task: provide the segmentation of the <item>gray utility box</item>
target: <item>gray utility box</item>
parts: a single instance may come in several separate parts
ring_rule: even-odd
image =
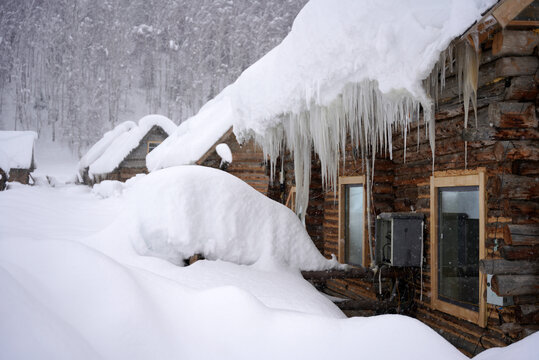
[[[375,233],[376,243],[376,260],[377,264],[383,264],[397,267],[414,266],[421,267],[421,250],[423,242],[424,214],[418,213],[382,213],[377,216]]]

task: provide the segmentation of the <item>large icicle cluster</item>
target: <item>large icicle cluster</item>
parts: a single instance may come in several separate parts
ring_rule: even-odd
[[[346,144],[349,138],[354,148],[361,154],[363,171],[366,175],[367,209],[371,209],[372,180],[374,169],[375,154],[386,152],[392,159],[392,133],[399,130],[404,136],[404,160],[406,160],[406,136],[412,122],[416,122],[419,130],[419,121],[423,119],[431,150],[433,165],[435,154],[435,125],[434,110],[437,105],[440,94],[445,86],[446,71],[455,74],[464,101],[465,127],[468,121],[469,102],[477,113],[477,90],[480,49],[474,48],[465,40],[451,45],[440,54],[439,60],[423,83],[425,91],[425,97],[415,97],[406,92],[385,94],[380,91],[376,81],[364,81],[354,84],[347,84],[340,95],[327,106],[319,105],[314,102],[304,106],[305,110],[298,113],[283,114],[275,126],[268,128],[263,136],[248,132],[243,133],[244,137],[254,137],[263,150],[265,157],[270,159],[271,178],[274,179],[277,160],[287,149],[293,155],[296,186],[296,213],[304,220],[309,199],[311,160],[312,150],[318,155],[321,165],[323,187],[332,186],[335,191],[339,170],[340,158],[344,159]],[[369,213],[367,218],[370,239],[371,218]]]
[[[431,133],[431,148],[434,148],[434,134],[431,130],[433,125],[432,102],[426,97],[418,99],[406,93],[392,94],[384,94],[379,90],[376,81],[365,81],[355,84],[348,84],[340,95],[328,106],[322,106],[311,102],[303,112],[286,114],[277,125],[269,129],[264,136],[257,136],[256,140],[262,147],[265,154],[270,160],[273,177],[277,159],[287,148],[294,156],[294,168],[296,179],[296,212],[301,215],[305,214],[308,201],[312,149],[318,155],[321,165],[323,186],[336,186],[341,154],[344,155],[346,143],[349,135],[353,145],[361,155],[365,172],[368,176],[369,183],[372,175],[369,159],[374,162],[374,154],[385,151],[392,157],[392,132],[396,130],[407,131],[412,121],[419,121],[419,110],[423,109],[427,132]]]

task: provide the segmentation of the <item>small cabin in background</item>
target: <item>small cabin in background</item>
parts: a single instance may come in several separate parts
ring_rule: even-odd
[[[124,122],[111,131],[105,134],[103,138],[92,147],[79,163],[79,181],[89,185],[106,180],[112,180],[125,181],[138,174],[149,172],[146,166],[146,156],[167,138],[177,127],[172,121],[162,115],[149,115],[142,118],[137,125],[132,122]]]
[[[30,184],[30,173],[35,169],[34,154],[35,141],[37,138],[37,133],[30,131],[0,131],[0,174],[2,177],[0,180],[0,190],[4,188],[6,181],[14,182],[18,182],[22,184]]]

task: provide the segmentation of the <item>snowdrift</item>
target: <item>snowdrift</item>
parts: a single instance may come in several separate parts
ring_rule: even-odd
[[[183,259],[195,254],[202,254],[208,259],[219,259],[240,264],[252,264],[258,262],[276,262],[304,270],[325,269],[339,265],[335,260],[328,261],[317,250],[298,218],[291,210],[261,194],[241,180],[225,172],[211,168],[196,166],[180,166],[157,171],[140,179],[127,191],[129,212],[127,224],[135,247],[140,253],[161,257],[179,265]]]
[[[314,359],[347,358],[360,351],[365,358],[408,359],[466,359],[462,354],[431,329],[414,319],[393,315],[365,318],[339,319],[310,315],[298,312],[269,309],[249,293],[234,287],[222,287],[204,291],[197,291],[150,272],[127,267],[91,248],[74,242],[45,240],[35,241],[19,240],[0,240],[0,283],[3,289],[0,304],[0,359],[51,359]],[[384,345],[387,338],[392,339],[392,346],[388,347]]]

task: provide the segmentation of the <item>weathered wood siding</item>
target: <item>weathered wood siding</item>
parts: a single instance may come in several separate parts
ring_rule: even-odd
[[[197,164],[215,168],[221,168],[244,181],[263,194],[268,195],[269,177],[264,159],[262,150],[255,145],[253,140],[241,145],[237,142],[234,132],[230,131],[215,144]],[[221,166],[221,159],[215,149],[216,145],[223,143],[228,145],[232,153],[232,163],[227,166]]]
[[[508,44],[497,44],[504,50],[492,55],[492,41],[483,44],[479,76],[477,127],[472,109],[468,129],[464,129],[464,112],[455,75],[447,74],[446,87],[441,94],[436,114],[436,138],[434,171],[461,171],[465,169],[485,168],[487,176],[487,212],[486,247],[488,259],[502,258],[537,262],[539,258],[538,244],[508,244],[504,241],[503,230],[506,224],[537,224],[539,220],[539,138],[537,112],[539,104],[538,89],[539,80],[537,47],[512,46]],[[373,193],[373,214],[389,211],[417,211],[425,214],[426,224],[424,249],[426,261],[423,271],[423,302],[419,297],[421,285],[418,279],[409,285],[416,289],[416,308],[414,316],[431,327],[470,356],[490,347],[507,345],[539,328],[539,304],[537,295],[528,295],[514,298],[516,305],[501,308],[487,305],[488,324],[486,328],[433,309],[430,305],[431,288],[430,273],[430,177],[433,171],[431,152],[422,123],[419,129],[412,126],[407,137],[406,163],[404,160],[404,140],[402,134],[394,134],[393,147],[393,159],[376,160]],[[338,197],[331,191],[325,194],[323,232],[324,254],[328,256],[338,253]],[[353,298],[359,296],[375,298],[377,285],[356,280],[327,282],[328,289]],[[353,153],[349,147],[340,175],[350,176],[362,174],[361,161],[353,157]],[[512,32],[509,38],[538,36],[529,33],[521,34]],[[467,162],[464,154],[467,139]],[[416,145],[419,131],[419,149]],[[499,277],[500,282],[508,279]]]
[[[10,169],[9,173],[9,177],[8,181],[11,182],[18,182],[22,184],[29,184],[31,170],[29,169]]]
[[[153,126],[143,138],[140,142],[138,146],[130,152],[128,156],[120,163],[119,168],[140,168],[138,169],[146,168],[146,156],[148,152],[148,143],[152,141],[162,142],[168,137],[167,133],[159,126]]]

